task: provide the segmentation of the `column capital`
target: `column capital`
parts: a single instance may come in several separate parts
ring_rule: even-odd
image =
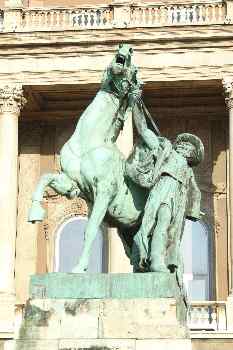
[[[224,77],[222,81],[224,93],[226,106],[227,106],[227,109],[232,110],[233,108],[233,76],[226,76],[228,77]]]
[[[22,86],[18,85],[7,85],[1,88],[0,89],[0,113],[10,113],[19,115],[21,110],[26,103],[27,101],[25,97],[23,95],[23,91]]]

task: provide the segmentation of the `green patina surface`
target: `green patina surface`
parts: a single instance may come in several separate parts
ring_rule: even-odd
[[[136,298],[178,298],[180,295],[180,291],[177,283],[175,274],[165,273],[148,273],[144,274],[138,273],[132,274],[83,274],[61,273],[48,273],[50,274],[36,275],[32,275],[30,283],[30,298],[37,298],[72,299],[90,299],[113,298],[125,299]]]

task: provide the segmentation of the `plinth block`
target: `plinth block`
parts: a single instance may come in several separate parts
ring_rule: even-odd
[[[177,296],[180,292],[177,283],[175,274],[167,273],[124,273],[120,274],[116,273],[112,274],[83,274],[61,273],[49,273],[47,274],[31,276],[30,289],[30,298],[75,299],[102,299],[115,298],[119,299],[144,298],[171,298]]]

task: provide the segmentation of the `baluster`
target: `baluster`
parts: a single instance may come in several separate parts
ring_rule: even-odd
[[[192,317],[192,321],[195,328],[197,328],[197,326],[199,319],[200,315],[200,311],[199,308],[195,307],[193,308]]]
[[[100,24],[104,27],[105,27],[106,19],[105,9],[102,9],[101,14],[102,19],[101,20],[102,24]]]
[[[61,16],[61,24],[62,28],[66,29],[67,27],[67,15],[66,17],[67,13],[66,10],[63,10]]]
[[[192,6],[192,11],[193,15],[192,22],[193,24],[197,24],[197,6],[195,5]]]
[[[160,9],[159,6],[155,6],[154,8],[154,12],[153,23],[154,25],[158,25],[159,23],[159,16],[160,18],[159,13]]]
[[[179,7],[178,6],[174,6],[173,11],[173,22],[174,26],[176,24],[178,24],[179,16]]]
[[[102,10],[99,10],[99,27],[102,27],[103,25],[103,15]]]
[[[201,3],[199,6],[199,14],[198,23],[201,24],[203,23],[203,6]]]
[[[109,9],[105,9],[104,12],[104,25],[106,28],[109,24]]]
[[[187,8],[187,24],[192,24],[193,17],[192,6],[189,5]]]
[[[206,16],[205,21],[206,19],[206,24],[209,24],[210,22],[210,12],[209,5],[206,5]]]
[[[80,10],[78,10],[72,11],[71,9],[71,22],[74,28],[75,27],[79,27],[80,25]]]
[[[33,29],[34,31],[35,29],[35,19],[36,15],[35,17],[35,11],[32,11],[31,14],[31,26]]]
[[[68,26],[69,28],[74,27],[74,23],[73,19],[72,10],[68,10]]]
[[[30,31],[33,27],[33,11],[29,11],[29,25]]]
[[[78,23],[81,28],[84,26],[84,12],[82,8],[78,13]]]
[[[38,11],[38,18],[37,25],[39,30],[42,29],[43,25],[42,26],[42,21],[43,11]]]
[[[63,29],[64,28],[63,15],[64,10],[59,10],[58,13],[58,25],[59,29]]]
[[[173,24],[174,14],[174,8],[175,7],[171,6],[168,5],[166,9],[167,11],[167,18],[166,20],[167,24]]]
[[[94,10],[93,17],[93,27],[95,28],[97,25],[97,12],[98,11]]]
[[[185,23],[188,24],[190,23],[190,9],[189,5],[186,5],[185,8],[186,9],[185,12],[186,20],[185,18]]]
[[[153,6],[153,11],[152,24],[156,26],[157,26],[159,21],[158,22],[159,14],[159,8],[160,7],[156,6],[154,8]]]
[[[90,28],[92,28],[94,23],[94,9],[92,9],[89,14],[89,22]],[[105,16],[106,20],[107,22],[107,17],[108,15],[106,11],[106,18]]]
[[[62,22],[63,15],[63,11],[62,10],[58,10],[57,13],[57,25],[59,29],[63,28],[63,20]]]
[[[48,28],[48,15],[47,17],[48,14],[46,10],[43,12],[42,24],[43,28]]]
[[[93,19],[94,11],[92,8],[89,12],[88,21],[89,28],[92,28],[93,26]]]
[[[131,12],[131,24],[134,25],[135,23],[135,9],[136,8],[132,7]]]
[[[205,306],[202,307],[203,311],[202,313],[203,317],[203,328],[208,329],[210,326],[210,317],[211,307]]]
[[[167,25],[169,23],[168,18],[168,9],[167,7],[162,5],[161,8],[161,15],[160,19],[161,21],[161,25]]]
[[[58,11],[55,10],[54,13],[54,29],[56,29],[58,25],[58,18],[57,14],[58,16]]]
[[[151,26],[152,22],[152,14],[153,8],[152,7],[148,7],[147,10],[147,25],[150,26]]]
[[[26,11],[25,14],[25,28],[28,29],[29,29],[30,25],[30,16],[29,11]]]
[[[184,24],[185,22],[185,12],[186,14],[185,10],[185,6],[184,5],[180,5],[180,13],[179,22],[180,24]]]
[[[225,4],[222,4],[222,3],[218,5],[219,9],[219,19],[220,23],[223,23],[224,22],[226,13],[225,12]]]
[[[85,9],[84,12],[84,27],[87,28],[88,28],[89,22],[89,10]]]
[[[49,11],[50,17],[50,28],[53,28],[54,22],[54,12],[53,11]]]
[[[135,13],[136,11],[135,16],[135,22],[136,26],[139,25],[140,25],[140,18],[141,8],[136,8],[136,9]]]
[[[217,321],[218,326],[218,330],[226,330],[226,312],[225,305],[218,305],[217,310],[217,317],[218,323]]]
[[[105,27],[108,27],[109,26],[110,18],[109,13],[109,9],[106,9],[104,13],[105,13]]]
[[[212,4],[212,22],[216,23],[218,20],[217,6],[214,4]]]
[[[211,328],[214,328],[212,329],[217,330],[217,307],[215,306],[210,307],[211,309],[210,320],[211,320],[210,322]]]
[[[142,15],[141,19],[143,27],[144,26],[146,26],[146,8],[142,8]]]

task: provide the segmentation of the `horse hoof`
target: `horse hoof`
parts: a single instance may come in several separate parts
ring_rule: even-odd
[[[33,202],[31,207],[29,211],[28,220],[28,222],[34,223],[36,222],[40,222],[44,220],[46,216],[46,213],[44,209],[39,202]]]

